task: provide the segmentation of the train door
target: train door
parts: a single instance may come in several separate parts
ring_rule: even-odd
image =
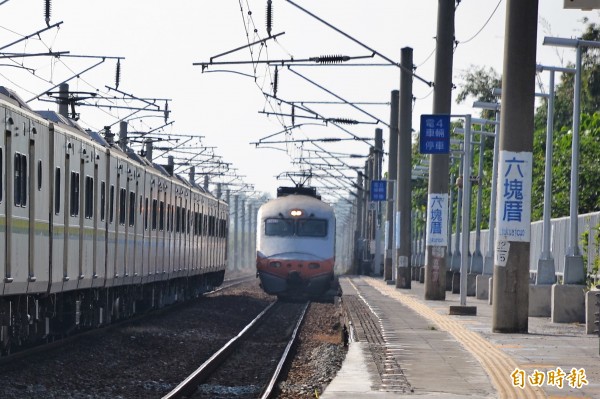
[[[181,223],[182,219],[181,215],[182,211],[182,200],[177,187],[176,187],[175,202],[175,226],[173,240],[173,244],[174,256],[172,256],[172,262],[173,260],[171,271],[174,274],[177,270],[180,264],[181,260],[181,229],[182,231]]]
[[[148,236],[150,247],[150,251],[148,277],[148,281],[155,281],[159,263],[158,254],[158,243],[155,225],[156,225],[156,214],[155,214],[157,207],[157,195],[158,188],[161,183],[157,177],[153,175],[151,182],[148,201],[148,216],[146,220]]]
[[[169,196],[168,197],[167,187],[160,193],[158,204],[158,220],[157,233],[160,239],[161,244],[159,249],[160,253],[161,263],[164,265],[168,265],[168,256],[165,254],[168,252],[167,243],[166,245],[168,235],[166,223],[166,217],[167,211],[166,209]],[[163,277],[167,276],[163,272]]]
[[[172,267],[173,261],[175,254],[174,248],[175,236],[175,206],[176,200],[173,191],[173,186],[165,182],[163,194],[164,194],[167,217],[165,229],[162,236],[162,243],[161,248],[163,257],[162,258],[162,262],[164,266],[163,270],[170,271]]]
[[[222,205],[219,200],[217,203],[217,208],[218,210],[216,223],[217,229],[218,255],[217,253],[217,264],[219,271],[223,266],[223,230],[222,217],[223,219]]]
[[[82,217],[80,209],[82,190],[82,180],[84,177],[81,172],[81,167],[82,161],[80,157],[82,147],[81,142],[72,137],[67,137],[66,145],[64,179],[65,201],[63,247],[64,254],[63,261],[63,291],[72,290],[77,288],[79,277],[81,277],[79,251],[80,253],[80,217]]]
[[[49,142],[48,127],[36,121],[31,120],[28,127],[29,141],[28,167],[29,177],[28,181],[29,201],[29,254],[28,293],[47,292],[50,275],[50,271],[49,202],[48,192],[49,188],[48,180],[49,160]]]
[[[209,222],[209,243],[210,263],[209,261],[210,267],[210,271],[214,271],[215,269],[216,256],[215,233],[215,217],[216,213],[214,204],[214,200],[211,200]]]
[[[225,239],[224,241],[225,233],[225,228],[224,209],[223,204],[219,201],[219,208],[218,227],[219,253],[219,270],[224,269],[225,255]]]
[[[183,261],[179,269],[180,271],[179,275],[183,276],[187,275],[190,268],[190,207],[189,189],[184,189],[184,211],[183,236],[184,240],[183,242],[184,248],[183,257]]]
[[[5,131],[6,165],[6,255],[4,295],[22,294],[26,292],[31,270],[30,269],[29,253],[30,245],[29,200],[29,172],[30,168],[29,161],[30,146],[28,130],[28,121],[21,115],[7,111],[7,121]]]
[[[143,175],[143,209],[140,214],[142,219],[140,224],[142,225],[142,266],[140,272],[142,283],[146,283],[148,280],[148,275],[150,270],[151,258],[155,257],[151,255],[152,247],[149,226],[149,210],[152,184],[154,177],[149,173],[145,172]]]
[[[5,114],[5,109],[0,107],[0,119],[3,129],[0,135],[0,295],[3,294],[7,269],[6,271],[7,260],[6,258],[7,254],[6,245],[7,237],[6,226],[7,222],[6,215],[6,192],[5,188],[8,183],[5,173],[6,167],[7,157],[5,152],[6,148],[7,126],[3,125],[7,122],[8,118]]]
[[[94,252],[93,257],[92,286],[97,287],[104,286],[107,272],[106,267],[107,233],[108,218],[107,213],[109,182],[107,176],[107,154],[104,149],[96,148],[94,156],[94,212],[93,239],[95,244],[93,248]]]
[[[207,265],[207,247],[206,243],[207,239],[206,234],[207,236],[207,214],[206,216],[207,209],[207,205],[206,207],[207,202],[206,198],[203,198],[201,204],[200,222],[201,230],[200,235],[201,233],[201,241],[200,245],[201,251],[201,265],[202,273],[206,273]]]
[[[144,242],[145,236],[143,214],[144,210],[144,206],[146,175],[145,169],[139,167],[136,179],[136,197],[138,200],[137,205],[135,229],[136,239],[136,245],[134,253],[134,261],[135,259],[133,278],[134,283],[141,283],[144,270],[144,257],[146,253],[144,246]]]
[[[54,124],[50,124],[49,130],[50,148],[50,162],[51,168],[49,176],[50,184],[51,210],[52,215],[50,228],[51,234],[51,257],[50,284],[49,292],[53,293],[62,291],[63,281],[66,276],[64,267],[65,227],[65,181],[66,159],[66,138],[64,134],[58,130]]]
[[[137,244],[136,225],[137,203],[138,180],[139,178],[137,168],[136,166],[127,164],[127,171],[126,194],[126,226],[125,224],[126,248],[125,258],[124,279],[123,284],[131,284],[133,277],[136,272],[136,248]]]
[[[153,233],[157,238],[156,256],[157,260],[155,279],[160,280],[164,279],[165,270],[167,269],[168,259],[166,255],[168,243],[167,244],[168,239],[163,232],[159,232],[159,214],[161,198],[166,198],[168,187],[166,181],[161,179],[160,181],[158,190],[153,201]]]
[[[88,143],[82,143],[79,153],[80,167],[79,174],[79,208],[78,261],[78,289],[88,288],[92,286],[92,281],[94,273],[94,254],[95,238],[94,233],[95,219],[94,210],[95,186],[96,178],[94,148]]]
[[[115,278],[117,271],[116,256],[118,245],[118,230],[117,201],[118,161],[113,155],[111,150],[107,150],[107,198],[106,220],[107,230],[107,240],[105,256],[106,256],[106,286],[111,286],[115,285]]]
[[[126,223],[127,184],[127,164],[122,158],[117,158],[117,173],[115,185],[115,266],[115,276],[114,285],[122,285],[125,272],[126,250],[127,240],[125,227]]]
[[[207,202],[206,211],[205,216],[206,214],[206,260],[207,272],[212,271],[212,235],[211,227],[212,207],[212,199],[209,198]]]
[[[193,224],[192,235],[193,241],[192,246],[193,250],[193,254],[192,275],[199,274],[199,256],[200,254],[198,245],[199,243],[199,221],[198,223],[199,215],[199,195],[194,193],[193,212]]]

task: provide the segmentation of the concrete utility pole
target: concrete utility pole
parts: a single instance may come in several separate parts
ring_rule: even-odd
[[[227,231],[227,238],[226,236],[227,242],[226,248],[227,268],[229,269],[231,265],[231,231],[229,228]],[[228,215],[230,221],[232,217],[232,212],[230,200],[230,190],[228,187],[226,190],[226,198],[225,200],[228,205],[228,210],[229,214]]]
[[[411,73],[413,66],[413,51],[411,47],[406,47],[401,50],[401,63],[402,67],[400,81],[398,143],[397,200],[396,225],[399,229],[394,233],[397,237],[396,256],[397,265],[396,288],[411,288],[411,215],[411,167],[412,125],[412,77]]]
[[[239,256],[239,240],[238,242],[239,234],[239,221],[238,217],[239,201],[239,195],[235,195],[234,201],[233,216],[234,225],[233,244],[233,261],[232,263],[234,271],[239,270],[239,263],[240,265]]]
[[[247,236],[248,240],[247,251],[247,264],[250,269],[252,264],[252,263],[253,237],[252,230],[253,232],[253,204],[248,200],[248,212],[247,221],[248,229]]]
[[[451,103],[454,39],[455,0],[438,0],[436,60],[434,80],[435,84],[433,98],[433,114],[451,114]],[[425,299],[434,300],[445,300],[448,242],[444,245],[427,245],[426,250],[425,279]],[[439,197],[444,198],[447,207],[448,194],[449,154],[431,154],[430,159],[430,167],[428,191],[429,197]],[[442,232],[448,223],[448,211],[442,213]],[[428,197],[428,208],[432,203]],[[430,213],[428,209],[428,219]]]
[[[362,198],[363,192],[362,188],[363,184],[363,177],[360,171],[357,174],[357,181],[356,186],[357,190],[356,205],[356,228],[354,236],[354,244],[355,246],[353,267],[352,274],[357,274],[360,270],[360,264],[362,256],[362,251],[361,253],[362,246],[361,242],[362,238],[362,223],[363,203]]]
[[[382,273],[381,269],[382,259],[381,244],[382,238],[381,229],[382,225],[381,221],[382,217],[382,205],[380,200],[376,204],[376,209],[374,213],[375,241],[375,251],[373,269],[374,274],[379,275]],[[383,133],[382,129],[378,128],[375,130],[374,167],[374,180],[381,180],[382,178],[383,143]]]
[[[389,142],[388,175],[388,180],[393,181],[397,181],[397,168],[398,160],[397,156],[398,150],[398,135],[399,113],[399,90],[394,90],[391,94],[391,106]],[[394,260],[395,258],[394,254],[395,250],[394,245],[395,236],[394,213],[395,203],[398,194],[394,193],[394,201],[387,201],[386,225],[388,233],[386,245],[386,250],[384,264],[384,272],[383,276],[384,280],[388,281],[393,279],[392,274],[393,268],[395,264]],[[392,185],[392,189],[395,189],[397,183]]]
[[[241,204],[240,208],[241,212],[240,225],[241,238],[241,242],[239,254],[240,260],[240,269],[246,269],[246,253],[245,249],[247,236],[246,237],[245,226],[246,217],[245,214],[245,198],[241,198]]]
[[[503,333],[528,333],[529,291],[530,226],[534,114],[536,41],[538,12],[538,0],[507,0],[506,13],[504,60],[502,91],[503,95],[499,145],[500,149],[498,168],[500,180],[497,185],[503,188],[497,192],[497,230],[493,282],[493,296],[492,331]]]
[[[374,161],[373,163],[374,148],[372,145],[370,148],[368,160],[366,161],[365,172],[365,179],[364,183],[365,191],[365,207],[364,205],[365,213],[365,220],[364,224],[365,234],[364,233],[365,241],[365,245],[368,262],[363,263],[368,270],[363,270],[363,273],[370,274],[371,260],[371,241],[373,238],[373,212],[370,208],[370,192],[371,194],[370,186],[373,179],[373,169]]]

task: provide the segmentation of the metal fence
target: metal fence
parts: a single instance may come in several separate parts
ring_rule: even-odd
[[[595,239],[596,233],[596,229],[600,228],[600,212],[578,215],[578,225],[579,247],[583,255],[587,258],[586,263],[588,274],[592,273],[593,266],[595,261],[600,255],[598,246]],[[555,264],[555,269],[557,274],[562,275],[564,270],[565,256],[567,249],[569,222],[569,217],[556,218],[551,220],[551,249]],[[538,261],[541,253],[543,233],[542,232],[543,224],[542,220],[531,223],[530,272],[536,274]],[[489,230],[481,230],[481,251],[484,256],[488,253],[488,242]],[[470,250],[471,254],[475,248],[476,235],[475,231],[470,231]],[[585,253],[583,240],[587,231],[587,249]],[[451,250],[455,248],[455,234],[453,234]]]

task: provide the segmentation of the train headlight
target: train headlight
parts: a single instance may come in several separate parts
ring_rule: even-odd
[[[310,268],[308,269],[318,269],[320,268],[320,264],[316,263],[309,263],[308,267]]]
[[[270,266],[276,268],[282,267],[281,266],[281,262],[277,261],[273,261],[269,263]]]
[[[293,209],[290,211],[290,215],[293,217],[299,217],[303,215],[303,211],[299,209]]]

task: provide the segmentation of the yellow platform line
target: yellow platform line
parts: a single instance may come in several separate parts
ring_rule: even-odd
[[[513,386],[511,374],[518,366],[512,358],[494,346],[480,335],[462,326],[460,322],[454,320],[448,315],[440,314],[414,298],[399,291],[395,288],[378,279],[363,277],[363,280],[383,294],[398,300],[412,310],[436,324],[439,329],[449,333],[471,353],[482,365],[485,371],[489,376],[500,398],[512,399],[523,398],[548,398],[542,387],[536,387],[526,384],[523,389]]]

